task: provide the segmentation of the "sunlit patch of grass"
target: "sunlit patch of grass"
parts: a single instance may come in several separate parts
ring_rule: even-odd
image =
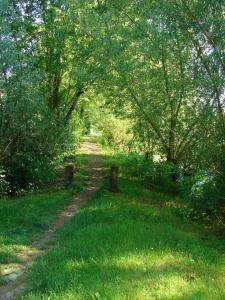
[[[177,299],[216,299],[220,300],[225,298],[225,258],[224,254],[225,244],[211,235],[207,235],[202,231],[191,224],[185,223],[175,215],[174,210],[167,206],[148,205],[143,199],[150,199],[154,195],[135,181],[120,178],[120,194],[111,194],[105,190],[101,191],[85,208],[81,209],[75,217],[58,232],[55,248],[50,250],[33,264],[28,275],[29,283],[32,291],[23,298],[27,300],[90,299]]]

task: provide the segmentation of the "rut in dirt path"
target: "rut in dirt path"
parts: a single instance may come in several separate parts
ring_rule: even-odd
[[[15,299],[26,286],[25,274],[28,267],[36,257],[46,251],[52,247],[50,244],[53,239],[55,235],[56,230],[64,225],[66,221],[75,215],[78,209],[84,206],[87,201],[94,196],[94,194],[98,191],[102,184],[103,179],[101,151],[100,147],[92,142],[90,138],[87,138],[83,143],[81,149],[84,153],[88,155],[88,163],[86,167],[86,171],[88,179],[85,189],[74,196],[74,198],[68,206],[62,211],[57,215],[55,220],[50,226],[48,230],[43,233],[41,237],[37,240],[31,243],[28,249],[18,254],[18,257],[21,262],[19,268],[15,271],[5,276],[6,284],[0,286],[0,300],[6,300]]]

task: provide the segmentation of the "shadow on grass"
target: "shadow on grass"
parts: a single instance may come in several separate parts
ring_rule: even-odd
[[[43,231],[47,229],[49,225],[54,219],[55,214],[71,201],[71,192],[63,190],[65,191],[32,194],[22,197],[17,201],[8,201],[0,202],[0,263],[4,264],[18,262],[18,258],[16,256],[16,252],[21,250],[33,240],[39,236]]]
[[[143,197],[147,197],[147,192],[137,183],[126,180],[121,181],[122,193],[113,195],[105,191],[100,192],[89,204],[86,208],[80,210],[76,216],[63,228],[59,230],[55,248],[51,250],[35,262],[28,275],[33,292],[27,299],[178,299],[221,299],[225,292],[222,282],[222,269],[224,265],[224,259],[220,252],[224,245],[218,243],[219,249],[214,246],[214,240],[209,244],[200,239],[200,235],[190,234],[192,229],[190,224],[189,233],[185,231],[182,222],[175,218],[170,208],[149,207],[138,201]]]
[[[65,187],[65,181],[63,177],[63,167],[59,172],[59,176],[61,181],[57,183],[57,188],[51,185],[47,188],[43,190],[27,194],[24,196],[20,196],[13,199],[0,200],[0,264],[7,264],[18,263],[18,258],[16,253],[22,250],[34,240],[38,238],[43,231],[47,229],[57,213],[70,203],[73,195],[82,190],[85,184],[85,180],[87,179],[86,171],[84,169],[90,156],[91,155],[85,155],[79,154],[76,158],[78,170],[75,176],[74,182],[69,187]]]

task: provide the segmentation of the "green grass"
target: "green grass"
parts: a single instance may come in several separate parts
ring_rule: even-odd
[[[151,299],[200,300],[225,300],[225,242],[212,235],[199,225],[186,222],[176,213],[179,208],[179,199],[154,191],[147,190],[136,178],[129,178],[129,171],[122,155],[116,156],[105,149],[107,155],[105,159],[105,165],[119,164],[121,177],[119,181],[120,193],[112,194],[107,191],[107,181],[101,191],[62,228],[57,233],[53,248],[37,258],[29,268],[27,275],[29,289],[21,296],[23,300],[83,300],[96,299],[111,300],[134,299],[147,300]],[[82,168],[87,162],[87,156],[81,153],[78,158],[78,164],[81,168],[77,177],[77,184],[65,190],[31,194],[16,200],[0,203],[0,230],[1,234],[0,243],[0,264],[16,265],[17,259],[16,253],[28,246],[31,241],[37,238],[47,228],[57,212],[70,201],[71,194],[76,188],[81,189],[85,178],[85,172]]]
[[[56,192],[31,194],[14,200],[2,200],[0,203],[0,230],[1,234],[0,239],[0,263],[4,264],[16,261],[18,260],[13,255],[23,248],[29,242],[39,236],[40,232],[48,228],[49,224],[53,219],[55,214],[70,202],[71,196],[70,192],[66,191],[60,191]]]
[[[178,299],[185,299],[220,300],[225,299],[225,269],[224,242],[200,229],[193,224],[184,223],[176,214],[171,197],[146,190],[138,181],[121,178],[120,183],[121,192],[117,194],[111,194],[103,189],[85,208],[81,209],[75,217],[58,232],[55,247],[39,258],[30,268],[28,275],[28,281],[32,290],[22,299],[37,300],[112,299]]]
[[[2,280],[1,275],[6,268],[11,270],[16,269],[20,261],[17,255],[19,253],[23,250],[29,247],[29,245],[33,240],[38,239],[43,231],[49,228],[50,223],[55,219],[56,214],[64,208],[71,200],[73,195],[84,187],[86,176],[85,171],[83,167],[87,164],[87,156],[80,154],[76,156],[76,165],[79,169],[76,173],[74,183],[66,188],[65,187],[63,182],[56,187],[55,185],[51,186],[43,191],[30,193],[24,196],[7,199],[0,199],[0,285]]]

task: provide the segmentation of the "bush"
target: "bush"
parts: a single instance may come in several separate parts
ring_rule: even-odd
[[[6,195],[9,189],[9,185],[7,181],[6,180],[5,172],[4,170],[0,165],[0,197],[5,195],[5,193]]]
[[[142,180],[145,184],[147,188],[151,188],[172,194],[179,194],[179,181],[172,181],[172,173],[176,173],[179,178],[181,170],[177,167],[172,164],[165,161],[157,162],[153,160],[150,156],[148,159],[145,159],[144,156],[137,153],[130,153],[132,154],[116,157],[116,160],[121,162],[120,164],[126,174],[133,177],[137,177]]]
[[[218,217],[221,208],[220,205],[220,190],[218,184],[217,177],[209,172],[205,171],[201,171],[194,175],[189,177],[184,177],[181,184],[181,195],[188,205],[184,212],[186,216],[191,218],[195,220],[199,220],[208,221],[213,217]]]
[[[9,163],[7,166],[7,178],[10,183],[11,194],[17,192],[22,189],[32,190],[34,188],[39,186],[45,182],[50,182],[54,177],[54,166],[51,160],[52,159],[45,154],[41,154],[35,155],[31,152],[24,153],[18,152],[15,156]]]

